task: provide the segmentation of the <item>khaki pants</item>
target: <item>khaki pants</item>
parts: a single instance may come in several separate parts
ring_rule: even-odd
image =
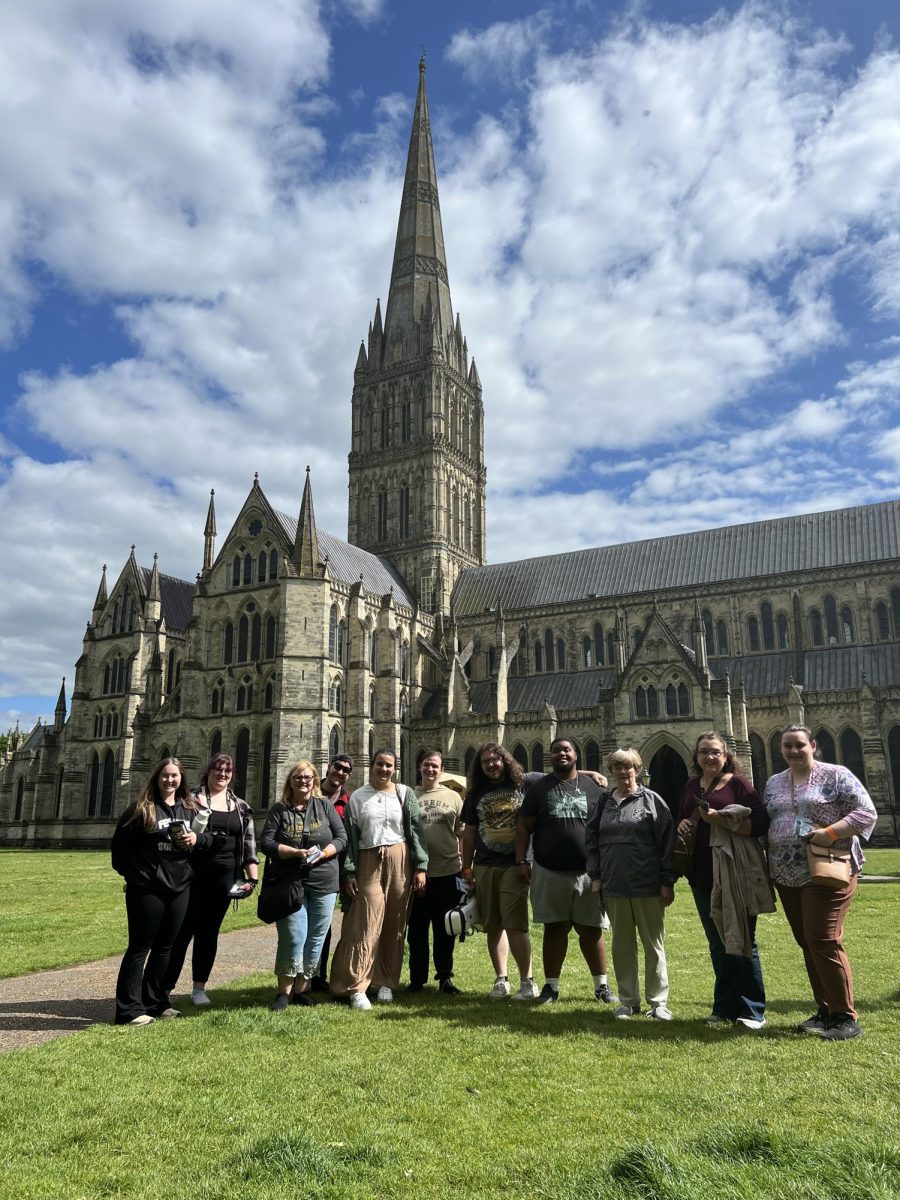
[[[638,976],[637,932],[643,945],[645,961],[645,993],[647,1002],[652,1006],[666,1004],[668,997],[668,981],[664,942],[664,908],[658,896],[627,898],[603,897],[612,928],[612,956],[620,1002],[636,1011],[640,1009],[640,992]]]
[[[412,889],[412,874],[407,846],[405,842],[394,845],[360,851],[356,877],[358,892],[343,920],[340,941],[333,957],[330,978],[330,990],[337,996],[383,986],[395,989],[399,984],[403,961],[405,936]]]

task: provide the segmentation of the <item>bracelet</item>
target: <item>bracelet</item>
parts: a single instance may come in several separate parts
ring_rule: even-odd
[[[833,828],[830,824],[829,826],[825,828],[825,832],[830,836],[832,843],[835,843],[838,839],[838,835],[834,832]]]

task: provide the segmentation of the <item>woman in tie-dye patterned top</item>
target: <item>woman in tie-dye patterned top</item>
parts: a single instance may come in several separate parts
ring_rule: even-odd
[[[864,785],[845,767],[815,761],[816,744],[808,728],[792,724],[782,732],[781,749],[789,769],[768,779],[764,800],[771,819],[768,834],[770,876],[775,884],[793,934],[804,955],[807,972],[817,1005],[817,1013],[797,1027],[800,1032],[816,1034],[828,1040],[844,1040],[862,1035],[854,1005],[851,968],[842,944],[844,920],[856,889],[863,860],[860,838],[868,840],[878,816]],[[806,842],[850,852],[852,877],[845,888],[833,889],[812,883],[806,859]]]

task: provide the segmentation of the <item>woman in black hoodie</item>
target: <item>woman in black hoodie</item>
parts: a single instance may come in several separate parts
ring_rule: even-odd
[[[190,823],[197,810],[177,759],[162,759],[134,805],[129,806],[117,824],[111,847],[113,868],[124,877],[129,942],[119,972],[116,989],[116,1024],[148,1025],[157,1017],[177,1017],[164,984],[171,949],[185,916],[193,870],[189,856],[196,844],[208,849],[210,835],[192,833]]]

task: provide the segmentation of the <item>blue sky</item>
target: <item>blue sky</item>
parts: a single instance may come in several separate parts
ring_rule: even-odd
[[[893,497],[900,455],[900,63],[896,6],[885,3],[742,4],[461,1],[451,6],[374,0],[256,0],[252,6],[199,0],[40,0],[7,16],[0,52],[0,176],[0,501],[7,586],[0,597],[0,727],[51,716],[61,674],[71,678],[103,562],[114,579],[135,542],[139,562],[191,579],[200,565],[208,489],[215,487],[221,532],[228,528],[256,472],[275,506],[293,512],[310,462],[320,525],[344,535],[350,388],[358,344],[387,285],[420,50],[425,49],[452,295],[484,385],[489,486],[488,545],[492,561]]]

